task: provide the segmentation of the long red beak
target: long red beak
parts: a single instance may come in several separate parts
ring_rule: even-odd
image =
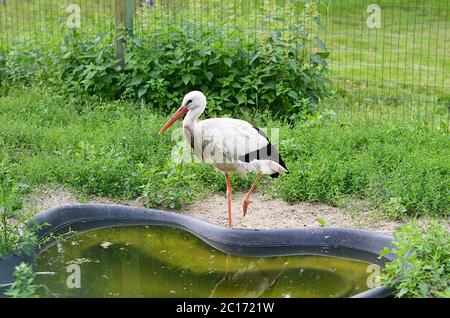
[[[182,106],[175,112],[175,113],[166,123],[160,130],[159,133],[161,133],[168,129],[171,125],[188,112],[188,110],[186,107]]]

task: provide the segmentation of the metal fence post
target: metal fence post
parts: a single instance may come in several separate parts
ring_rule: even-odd
[[[133,31],[134,2],[133,0],[115,0],[115,13],[116,35],[115,39],[116,47],[116,56],[120,61],[120,65],[122,69],[125,67],[126,35],[132,35]]]
[[[125,27],[125,0],[115,0],[115,16],[116,34],[115,38],[116,52],[116,57],[119,59],[122,70],[125,66],[125,35],[124,31]]]
[[[125,25],[126,31],[128,35],[129,36],[133,35],[133,28],[134,8],[134,0],[125,0]]]

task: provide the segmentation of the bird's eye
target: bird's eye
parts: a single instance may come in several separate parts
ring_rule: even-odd
[[[189,101],[185,104],[188,105],[193,101],[191,100],[187,100]]]

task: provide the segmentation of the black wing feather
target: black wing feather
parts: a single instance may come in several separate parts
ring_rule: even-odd
[[[255,159],[260,160],[270,160],[275,162],[279,164],[289,172],[278,150],[271,144],[263,130],[253,126],[258,132],[262,136],[269,142],[266,146],[244,155],[239,157],[239,160],[243,161],[248,163]],[[279,172],[277,172],[270,175],[270,177],[275,178],[279,176]]]

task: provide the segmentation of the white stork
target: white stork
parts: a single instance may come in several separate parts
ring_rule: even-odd
[[[274,178],[278,177],[280,173],[289,173],[278,151],[269,141],[263,131],[242,120],[229,118],[214,118],[197,121],[206,108],[206,97],[201,91],[192,91],[185,96],[181,106],[160,130],[160,134],[167,129],[183,115],[187,114],[183,121],[183,127],[186,140],[191,146],[197,158],[203,162],[212,163],[214,167],[224,173],[226,180],[228,203],[228,225],[232,227],[232,189],[228,173],[236,173],[243,175],[249,172],[257,172],[257,177],[244,198],[243,205],[243,214],[246,215],[250,201],[251,195],[262,174],[267,174]]]

